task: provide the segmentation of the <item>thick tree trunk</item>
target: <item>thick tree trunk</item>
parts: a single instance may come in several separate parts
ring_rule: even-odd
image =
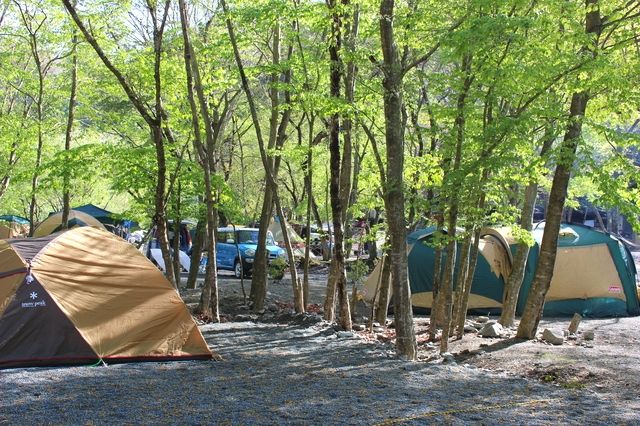
[[[415,360],[417,351],[407,270],[406,232],[404,210],[405,205],[403,173],[404,169],[404,137],[402,112],[402,84],[403,72],[394,36],[393,18],[394,14],[394,0],[380,0],[380,22],[381,46],[383,50],[385,139],[387,151],[387,176],[384,201],[387,214],[387,220],[390,237],[390,247],[389,258],[391,265],[396,336],[396,348],[399,354],[408,359]]]
[[[582,120],[584,116],[589,98],[585,92],[573,93],[571,104],[568,127],[561,145],[561,150],[552,185],[545,220],[545,227],[536,270],[533,282],[528,295],[527,300],[517,334],[517,338],[533,339],[536,334],[538,325],[541,318],[544,305],[544,301],[552,279],[557,250],[558,235],[572,167],[581,133],[582,127]]]
[[[535,337],[539,322],[542,316],[545,298],[550,286],[556,259],[558,235],[571,172],[576,155],[578,143],[582,135],[582,124],[589,99],[589,94],[585,92],[577,92],[572,95],[567,129],[560,147],[560,151],[549,197],[545,220],[545,228],[541,245],[536,271],[517,333],[517,338],[531,339]],[[586,9],[585,32],[595,37],[582,49],[584,53],[590,53],[594,58],[596,55],[597,37],[601,34],[602,26],[598,0],[586,0]]]
[[[263,309],[267,291],[267,274],[268,262],[266,246],[266,239],[268,227],[273,216],[273,190],[271,186],[266,183],[259,225],[259,234],[258,243],[254,260],[250,294],[250,298],[253,303],[253,311],[260,311]]]

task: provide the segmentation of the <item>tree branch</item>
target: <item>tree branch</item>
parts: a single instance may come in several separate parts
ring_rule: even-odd
[[[97,41],[89,31],[79,17],[75,8],[69,0],[62,0],[65,7],[89,44],[91,45],[104,64],[112,73],[116,78],[132,103],[136,109],[148,125],[152,126],[156,125],[157,118],[152,116],[149,111],[147,111],[141,98],[137,95],[124,76],[113,64],[99,45]]]

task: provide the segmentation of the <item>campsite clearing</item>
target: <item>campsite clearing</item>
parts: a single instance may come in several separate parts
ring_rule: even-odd
[[[594,339],[587,348],[570,342],[558,347],[535,341],[513,344],[503,339],[482,339],[473,334],[450,346],[454,354],[449,361],[432,357],[436,350],[421,342],[420,349],[421,362],[406,362],[396,358],[392,342],[383,339],[392,332],[381,331],[377,334],[342,332],[313,315],[290,314],[291,286],[287,278],[270,283],[266,313],[258,316],[244,308],[240,281],[228,275],[220,275],[220,300],[225,322],[198,326],[211,348],[222,356],[223,361],[201,361],[134,363],[96,367],[37,368],[0,370],[0,424],[20,424],[28,417],[30,422],[53,424],[116,424],[129,423],[154,424],[304,424],[482,424],[632,424],[640,422],[640,354],[637,348],[640,341],[640,317],[613,319],[583,320],[578,331],[594,330]],[[325,271],[315,271],[311,281],[311,302],[322,303],[326,280]],[[542,327],[567,328],[570,318],[543,320]],[[186,302],[191,306],[198,301],[199,290],[182,291]],[[427,319],[416,317],[419,339]],[[137,395],[133,400],[122,395]]]

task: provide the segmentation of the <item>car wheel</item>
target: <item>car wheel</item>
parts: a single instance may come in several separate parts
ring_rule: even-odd
[[[236,260],[234,266],[234,274],[236,278],[241,278],[242,276],[242,267],[240,261]]]

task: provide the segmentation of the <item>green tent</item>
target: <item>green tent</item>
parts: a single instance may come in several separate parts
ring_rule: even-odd
[[[505,279],[510,273],[512,260],[508,241],[505,236],[495,230],[486,229],[481,232],[478,261],[473,278],[468,308],[480,312],[498,312],[502,305]],[[435,250],[432,245],[436,228],[432,227],[412,232],[407,238],[408,246],[408,272],[411,290],[411,299],[413,307],[431,308],[433,296],[433,281],[435,258]],[[368,278],[365,284],[365,300],[371,302],[375,299],[381,268],[379,264],[374,271]],[[457,279],[459,266],[457,264],[455,275]],[[446,256],[443,256],[442,268],[446,261]]]
[[[619,240],[610,234],[595,230],[586,226],[574,224],[562,224],[558,241],[558,248],[553,276],[544,307],[544,316],[567,316],[576,313],[590,317],[627,316],[640,314],[636,280],[637,272],[633,258],[627,247]],[[519,315],[523,312],[527,297],[533,280],[534,272],[538,259],[538,250],[531,250],[528,261],[528,271],[520,291],[517,310]],[[544,223],[540,223],[533,232],[538,245],[541,243],[544,230]]]

